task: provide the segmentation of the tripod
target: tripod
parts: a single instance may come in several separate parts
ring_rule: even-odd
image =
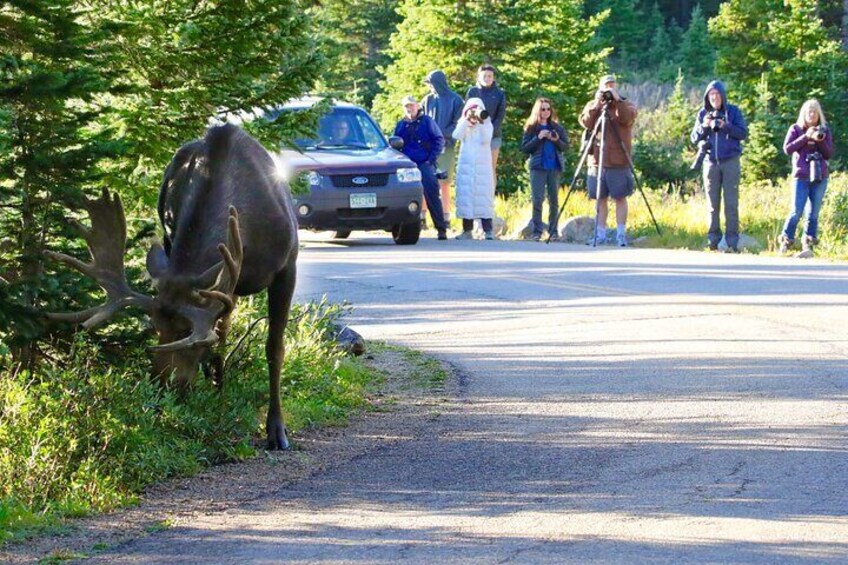
[[[637,178],[632,160],[614,123],[609,116],[610,101],[604,101],[601,116],[596,122],[591,135],[582,151],[565,199],[557,214],[555,225],[557,225],[570,197],[574,190],[581,170],[589,153],[592,149],[599,131],[601,132],[598,166],[595,214],[593,234],[593,247],[597,247],[598,220],[600,209],[600,193],[602,188],[607,124],[611,127],[615,137],[628,161],[628,165],[633,176],[634,181],[642,196],[658,234],[662,234],[646,196]],[[552,234],[549,232],[546,243],[550,243]]]

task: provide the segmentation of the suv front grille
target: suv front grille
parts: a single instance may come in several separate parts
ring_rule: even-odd
[[[364,173],[366,174],[348,175],[330,175],[331,182],[335,188],[356,188],[385,187],[388,183],[389,173]],[[352,179],[366,179],[367,182],[359,183],[354,183]]]

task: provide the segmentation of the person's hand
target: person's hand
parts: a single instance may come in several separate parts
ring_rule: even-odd
[[[816,133],[816,129],[815,127],[811,127],[805,132],[805,136],[812,141],[815,137]]]
[[[614,87],[609,89],[609,90],[613,96],[614,101],[619,101],[622,99],[618,92],[617,91]]]
[[[559,138],[558,137],[557,132],[553,130],[549,130],[549,138],[553,141],[554,141]]]
[[[551,131],[549,130],[548,130],[542,129],[538,134],[538,139],[545,140],[543,139],[550,138]]]

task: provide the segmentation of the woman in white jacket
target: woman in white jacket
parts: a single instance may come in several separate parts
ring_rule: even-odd
[[[456,175],[456,216],[462,219],[463,231],[456,239],[472,239],[473,219],[481,219],[486,240],[493,240],[492,220],[494,213],[494,200],[495,186],[492,165],[491,143],[493,132],[493,125],[485,111],[483,101],[479,98],[470,98],[465,104],[462,115],[453,133],[453,137],[461,143],[459,151]]]

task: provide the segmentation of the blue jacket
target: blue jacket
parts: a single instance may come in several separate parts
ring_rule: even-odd
[[[693,144],[697,144],[700,140],[708,140],[712,145],[712,149],[709,154],[709,158],[712,163],[718,162],[738,156],[742,153],[742,143],[747,137],[747,127],[744,117],[738,107],[727,102],[727,96],[725,87],[721,81],[713,81],[707,85],[704,95],[704,106],[698,113],[690,138]],[[708,92],[714,88],[720,92],[722,99],[722,106],[719,112],[724,114],[724,123],[719,133],[704,129],[703,124],[705,115],[713,110],[708,98]]]
[[[501,127],[505,116],[506,104],[506,99],[504,91],[498,87],[496,81],[489,87],[481,87],[479,84],[470,88],[467,92],[465,99],[466,101],[475,97],[483,100],[486,111],[488,112],[494,128],[493,138],[498,138],[502,137]]]
[[[402,119],[398,122],[393,134],[402,138],[404,142],[402,152],[418,165],[425,163],[435,164],[444,149],[445,141],[440,129],[434,120],[424,114],[423,111],[419,111],[417,117],[413,120]]]
[[[558,138],[556,141],[544,140],[539,140],[538,135],[541,128],[538,124],[532,125],[529,129],[525,131],[522,141],[521,150],[530,155],[529,159],[529,169],[543,169],[542,159],[544,146],[549,143],[553,144],[556,150],[555,153],[558,168],[561,172],[564,167],[564,161],[562,153],[567,149],[568,143],[568,135],[564,128],[558,123],[553,123],[552,128],[557,134]]]
[[[447,143],[452,146],[455,142],[452,136],[454,130],[462,114],[464,102],[461,96],[449,88],[445,74],[440,70],[435,70],[429,74],[426,81],[434,87],[436,93],[427,95],[422,102],[424,113],[435,121],[439,127]]]

